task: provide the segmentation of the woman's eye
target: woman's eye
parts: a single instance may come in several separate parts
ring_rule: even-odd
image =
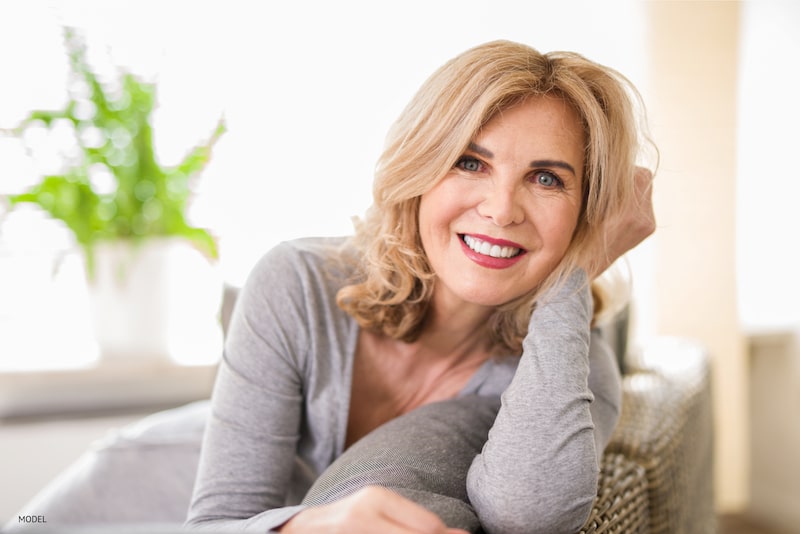
[[[470,172],[478,172],[481,168],[481,163],[477,159],[468,157],[462,157],[457,163],[457,167],[463,170]]]
[[[549,172],[538,172],[535,176],[535,180],[537,184],[547,187],[560,187],[561,181],[558,177],[553,174]]]

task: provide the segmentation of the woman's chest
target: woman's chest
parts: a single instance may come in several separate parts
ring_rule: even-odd
[[[347,447],[374,429],[392,419],[423,405],[456,397],[462,391],[478,368],[482,365],[486,358],[479,356],[450,361],[391,340],[379,339],[369,335],[361,335],[354,354],[349,412],[345,446]]]

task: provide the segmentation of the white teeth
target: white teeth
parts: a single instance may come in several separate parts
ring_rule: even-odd
[[[476,238],[469,235],[464,235],[463,239],[469,248],[480,254],[498,258],[510,258],[518,255],[521,251],[521,249],[514,247],[502,247],[498,245],[493,245],[490,243]]]

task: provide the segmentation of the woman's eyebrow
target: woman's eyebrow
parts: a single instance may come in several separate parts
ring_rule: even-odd
[[[570,171],[573,175],[577,175],[573,166],[568,163],[564,161],[558,160],[535,160],[530,163],[530,167],[556,167],[564,169]]]
[[[493,158],[494,154],[486,148],[480,146],[473,142],[468,145],[468,149],[482,156],[489,158]]]

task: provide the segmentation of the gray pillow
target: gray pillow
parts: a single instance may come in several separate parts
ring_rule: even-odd
[[[461,528],[474,533],[481,532],[480,522],[469,502],[466,490],[466,478],[471,462],[483,447],[500,405],[499,398],[472,395],[426,405],[384,424],[354,444],[319,477],[306,495],[303,505],[320,505],[338,500],[368,485],[378,485],[394,491],[434,512],[451,528]]]

